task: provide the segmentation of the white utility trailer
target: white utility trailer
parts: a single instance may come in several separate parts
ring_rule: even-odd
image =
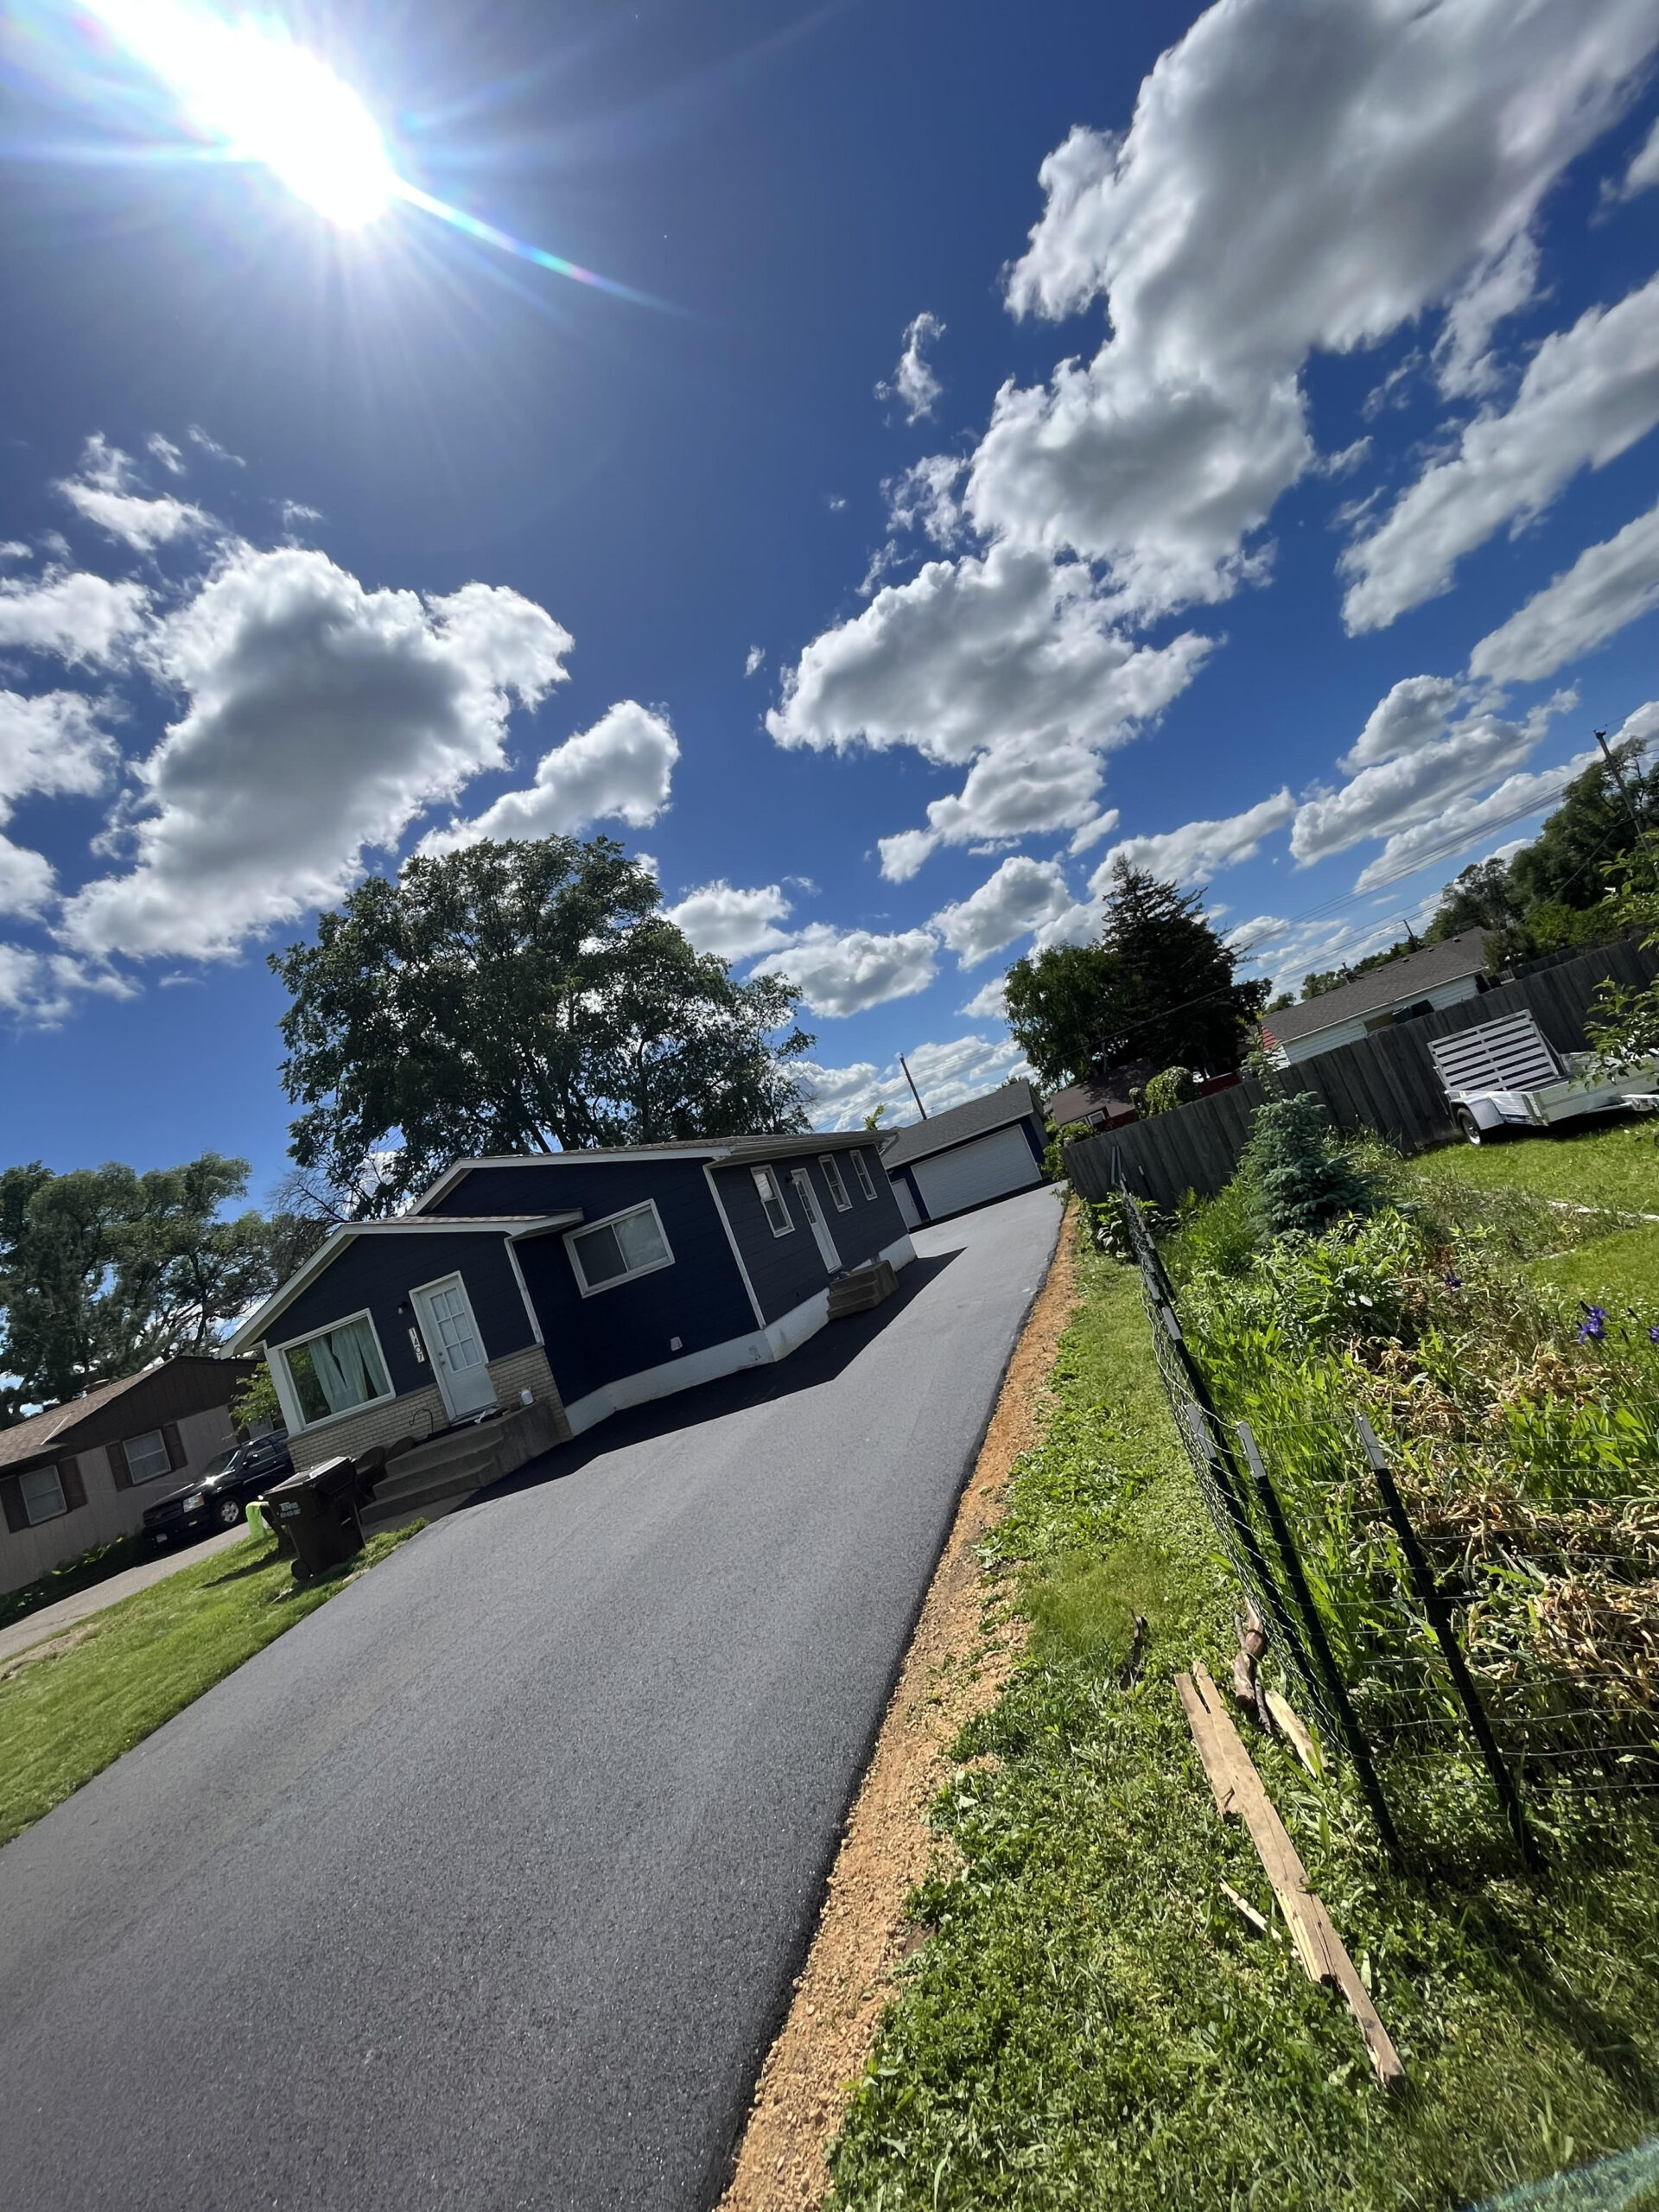
[[[1646,1064],[1612,1079],[1599,1079],[1585,1073],[1592,1055],[1562,1056],[1546,1040],[1531,1013],[1523,1012],[1428,1041],[1428,1049],[1463,1135],[1473,1145],[1511,1129],[1548,1127],[1580,1117],[1625,1108],[1639,1110],[1659,1110],[1659,1062]]]

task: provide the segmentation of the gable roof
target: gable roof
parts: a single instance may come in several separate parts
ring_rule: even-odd
[[[1040,1106],[1029,1084],[1016,1079],[989,1093],[899,1128],[888,1141],[882,1152],[883,1166],[891,1168],[923,1158],[1033,1116],[1041,1118]]]
[[[571,1225],[582,1220],[582,1208],[531,1214],[474,1216],[459,1214],[418,1220],[409,1216],[339,1224],[289,1281],[239,1325],[228,1342],[227,1351],[257,1345],[284,1310],[362,1236],[426,1235],[493,1231],[505,1239],[519,1230]]]
[[[201,1365],[221,1366],[217,1354],[181,1354],[170,1360],[159,1362],[135,1374],[93,1387],[84,1394],[0,1429],[0,1467],[10,1466],[50,1453],[57,1442],[143,1385],[152,1382],[168,1369]],[[246,1370],[237,1369],[233,1380]]]
[[[1282,1045],[1416,998],[1436,987],[1485,971],[1491,931],[1474,929],[1387,963],[1349,982],[1292,1007],[1279,1009],[1263,1018],[1264,1034],[1271,1040]]]
[[[474,1170],[483,1169],[599,1166],[660,1160],[702,1160],[715,1165],[725,1160],[759,1160],[808,1155],[868,1145],[880,1140],[868,1130],[797,1133],[666,1141],[649,1146],[595,1148],[457,1160],[414,1202],[410,1214],[420,1217]]]

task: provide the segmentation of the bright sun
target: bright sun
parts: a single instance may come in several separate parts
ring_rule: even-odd
[[[357,229],[381,214],[400,188],[378,130],[356,94],[322,62],[293,45],[279,29],[249,19],[232,23],[199,0],[88,0],[89,10],[130,53],[170,87],[194,132],[222,145],[233,157],[261,162],[332,223]]]

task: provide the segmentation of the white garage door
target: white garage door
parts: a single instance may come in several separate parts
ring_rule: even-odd
[[[1040,1173],[1021,1128],[1012,1125],[935,1157],[913,1163],[912,1172],[930,1215],[937,1217],[1039,1183]]]

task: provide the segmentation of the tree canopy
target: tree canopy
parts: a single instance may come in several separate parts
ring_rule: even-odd
[[[803,1096],[787,1065],[814,1041],[793,1025],[797,995],[786,980],[769,976],[739,983],[718,956],[699,954],[663,912],[657,880],[611,839],[480,842],[442,856],[415,856],[393,880],[372,877],[319,922],[315,944],[293,945],[270,960],[291,996],[280,1026],[289,1052],[281,1073],[289,1097],[304,1109],[292,1125],[290,1151],[302,1171],[319,1173],[360,1213],[388,1212],[456,1158],[804,1128]],[[380,1170],[365,1182],[362,1167],[373,1157]]]
[[[1624,792],[1607,762],[1599,760],[1565,788],[1558,808],[1545,821],[1537,837],[1509,856],[1472,864],[1447,886],[1425,935],[1433,943],[1478,925],[1499,932],[1498,957],[1506,963],[1538,957],[1573,944],[1595,943],[1621,933],[1630,925],[1608,898],[1608,879],[1619,875],[1642,839],[1659,828],[1659,762],[1643,771],[1639,741],[1631,741],[1613,749],[1624,781]]]
[[[118,1163],[58,1174],[37,1162],[0,1172],[0,1422],[14,1421],[30,1407],[60,1402],[179,1352],[212,1350],[228,1323],[275,1285],[277,1266],[321,1230],[283,1218],[274,1224],[251,1211],[220,1219],[221,1209],[246,1192],[247,1162],[208,1153],[182,1166],[142,1173]]]
[[[1112,1069],[1136,1060],[1226,1072],[1240,1065],[1250,1022],[1259,1014],[1268,987],[1236,979],[1237,956],[1204,916],[1200,899],[1118,859],[1109,880],[1100,937],[1091,944],[1052,948],[1021,958],[1008,970],[1005,992],[1010,1028],[1046,1085],[1098,1078]]]

